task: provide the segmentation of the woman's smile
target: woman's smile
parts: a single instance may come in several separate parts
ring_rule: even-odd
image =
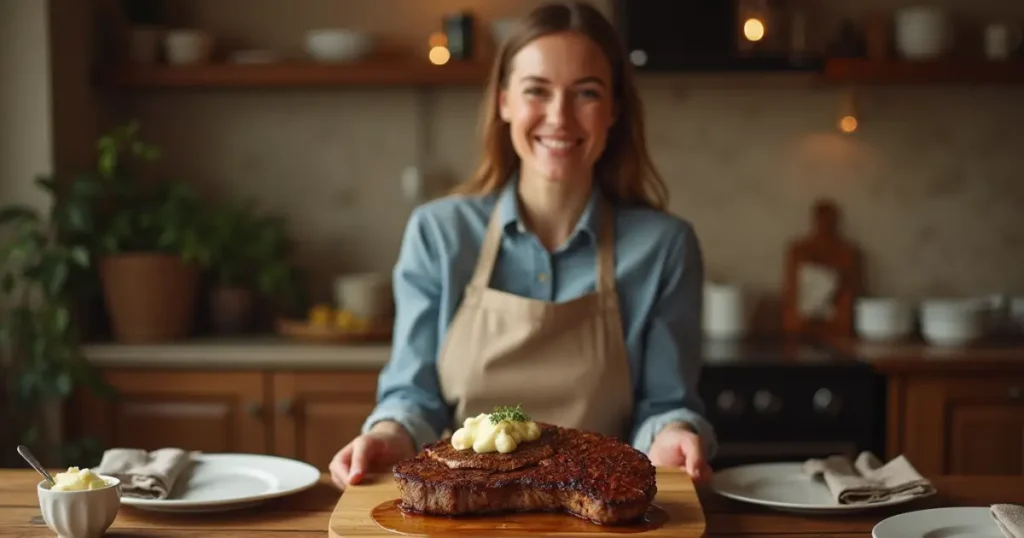
[[[582,146],[583,138],[579,137],[555,136],[542,136],[534,136],[535,146],[535,153],[541,154],[545,154],[549,157],[561,159],[572,156],[577,153],[576,149]]]

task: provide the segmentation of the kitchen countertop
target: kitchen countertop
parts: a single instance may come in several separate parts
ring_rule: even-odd
[[[723,498],[703,486],[698,489],[706,520],[706,536],[757,536],[766,538],[788,536],[870,536],[872,527],[885,518],[904,512],[944,506],[985,506],[995,503],[1024,503],[1024,489],[1019,476],[936,476],[931,478],[939,493],[932,497],[897,506],[877,509],[846,516],[810,516],[787,514]],[[316,486],[306,491],[252,508],[214,514],[178,514],[147,512],[123,506],[109,532],[108,536],[156,537],[179,536],[225,537],[234,536],[287,538],[326,536],[331,514],[340,495],[326,474]],[[55,536],[42,522],[35,487],[40,477],[31,469],[0,469],[0,528],[24,538]]]
[[[975,373],[996,371],[1001,372],[1018,371],[1024,376],[1024,342],[982,342],[968,347],[958,348],[944,348],[917,343],[895,344],[881,344],[852,341],[832,343],[833,348],[842,353],[857,357],[861,361],[871,364],[877,371],[887,374],[959,371]]]
[[[143,344],[93,343],[84,346],[84,354],[91,363],[103,367],[247,369],[379,369],[390,359],[391,346],[388,342],[357,344],[325,344],[301,342],[273,335],[228,338],[197,338],[162,344]]]
[[[390,359],[391,347],[390,342],[354,344],[324,344],[301,342],[274,335],[260,335],[229,338],[212,337],[191,339],[163,344],[142,344],[94,343],[85,346],[84,353],[91,362],[102,367],[245,369],[379,369]],[[962,371],[973,372],[1019,370],[1024,374],[1024,341],[981,343],[967,348],[941,348],[918,343],[894,344],[874,344],[851,340],[830,342],[829,347],[840,353],[867,363],[884,373]],[[714,355],[721,352],[724,357],[758,353],[757,347],[747,343],[709,343],[705,349],[709,356],[708,365],[723,362]],[[793,360],[819,361],[827,359],[827,353],[794,350]],[[809,354],[805,359],[800,353]]]

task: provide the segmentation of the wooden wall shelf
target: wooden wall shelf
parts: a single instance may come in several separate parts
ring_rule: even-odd
[[[344,64],[330,64],[307,62],[297,62],[266,64],[210,64],[198,66],[147,66],[127,65],[99,69],[97,73],[98,83],[104,86],[128,88],[242,88],[295,87],[368,86],[481,86],[486,82],[489,64],[482,62],[453,62],[438,66],[423,61],[407,60],[384,60]]]
[[[483,87],[491,67],[487,61],[455,62],[439,66],[416,60],[388,59],[346,64],[325,64],[309,62],[296,62],[260,65],[214,64],[187,67],[126,65],[97,70],[98,81],[102,86],[139,89],[335,87],[384,86],[388,87],[419,86]],[[766,72],[710,75],[697,73],[640,75],[640,79],[701,81],[706,78],[717,81],[741,78],[745,85],[767,83],[776,79],[787,80],[818,81],[825,84],[884,85],[973,84],[983,85],[1024,83],[1024,60],[1001,62],[944,61],[928,62],[880,61],[864,59],[830,59],[821,73],[808,72],[796,74]]]
[[[974,84],[983,85],[1024,83],[1024,60],[1014,60],[1003,62],[992,62],[981,60],[951,60],[912,62],[896,60],[883,61],[864,59],[831,59],[825,63],[824,77],[828,83],[839,84],[872,85],[917,85],[940,84]]]

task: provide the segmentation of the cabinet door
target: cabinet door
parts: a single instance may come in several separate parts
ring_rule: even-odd
[[[109,446],[140,448],[150,450],[170,446],[210,452],[232,452],[265,453],[269,446],[269,430],[264,419],[265,375],[255,372],[221,372],[198,370],[132,370],[112,369],[104,372],[104,378],[119,392],[115,402],[102,401],[85,395],[77,411],[80,433],[98,436]]]
[[[303,460],[325,471],[335,453],[357,436],[363,423],[374,407],[378,370],[369,371],[293,372],[279,372],[273,374],[273,394],[275,413],[274,437],[276,453],[282,456]]]
[[[959,378],[912,378],[908,381],[905,401],[903,441],[904,453],[922,473],[1002,475],[1024,475],[1024,378],[963,377]]]

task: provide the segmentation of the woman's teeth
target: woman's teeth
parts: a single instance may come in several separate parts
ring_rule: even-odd
[[[563,150],[571,148],[577,144],[576,140],[553,139],[547,138],[537,138],[540,144],[548,148],[556,150]]]

